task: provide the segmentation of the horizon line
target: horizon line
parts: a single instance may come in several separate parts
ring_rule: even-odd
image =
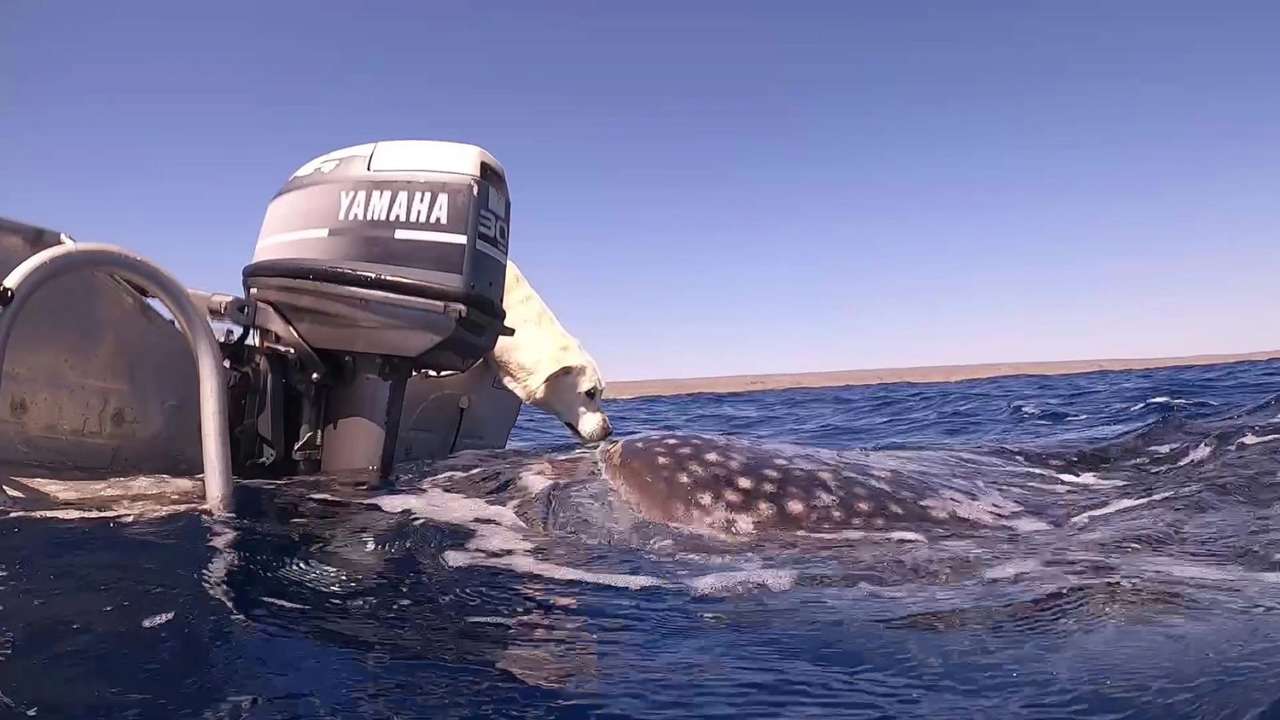
[[[733,393],[801,388],[816,388],[908,382],[922,383],[949,382],[1019,375],[1063,375],[1102,371],[1122,371],[1280,359],[1280,349],[1239,353],[1209,353],[1179,356],[1035,361],[1017,361],[854,369],[789,373],[770,373],[610,381],[607,385],[607,398],[615,399],[707,393]]]

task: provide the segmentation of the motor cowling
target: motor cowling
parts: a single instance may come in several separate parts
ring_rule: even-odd
[[[505,173],[495,158],[478,146],[438,141],[384,141],[349,147],[322,155],[301,166],[268,205],[251,263],[242,270],[249,324],[256,337],[234,354],[246,411],[239,432],[242,465],[258,465],[271,475],[372,469],[385,476],[394,458],[406,381],[415,373],[463,372],[480,362],[504,331],[502,306],[511,212]]]
[[[299,168],[269,204],[252,261],[243,271],[246,291],[278,308],[312,348],[411,358],[419,369],[464,371],[491,350],[502,327],[502,300],[508,244],[510,208],[504,171],[493,156],[475,145],[430,141],[387,141],[350,147],[320,156]]]

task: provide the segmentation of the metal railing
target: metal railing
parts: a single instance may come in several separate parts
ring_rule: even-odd
[[[53,279],[77,272],[93,272],[110,275],[132,283],[162,303],[172,315],[187,340],[196,362],[198,376],[205,504],[212,511],[222,513],[231,510],[232,484],[227,404],[222,353],[210,327],[206,309],[195,304],[184,287],[171,276],[142,257],[117,247],[100,244],[81,244],[68,241],[33,254],[11,271],[0,284],[0,371],[3,367],[5,355],[15,322],[25,304],[41,287]]]

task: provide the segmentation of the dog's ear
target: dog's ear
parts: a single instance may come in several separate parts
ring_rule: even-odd
[[[544,384],[563,377],[567,377],[575,372],[577,368],[571,365],[566,365],[559,368],[547,376]]]

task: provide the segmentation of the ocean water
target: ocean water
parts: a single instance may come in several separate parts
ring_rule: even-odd
[[[576,446],[553,418],[525,409],[508,450],[461,454],[444,462],[400,467],[390,487],[366,487],[351,479],[311,477],[239,486],[236,519],[215,519],[189,509],[189,481],[143,478],[165,494],[55,505],[26,502],[0,518],[0,717],[87,718],[781,717],[1280,718],[1280,362],[1178,369],[611,401],[606,405],[620,436],[670,432],[737,437],[778,456],[877,468],[941,498],[963,486],[966,526],[930,525],[908,533],[769,533],[727,538],[649,522],[637,516],[602,477],[593,454]],[[1001,522],[1010,506],[1024,522]]]

